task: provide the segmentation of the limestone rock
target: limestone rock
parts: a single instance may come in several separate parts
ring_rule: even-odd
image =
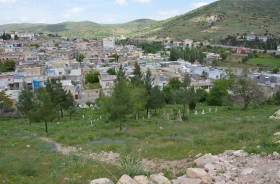
[[[212,182],[212,180],[207,176],[206,176],[202,178],[201,184],[211,184]]]
[[[280,182],[280,171],[279,169],[275,176],[276,181],[279,182]]]
[[[204,165],[213,163],[216,159],[210,154],[205,154],[204,156],[197,158],[199,159],[194,160],[194,163],[195,161],[197,167],[202,168],[204,167]]]
[[[248,155],[248,153],[247,153],[242,150],[236,150],[238,151],[234,151],[233,154],[234,156],[239,157],[244,157]]]
[[[138,183],[129,176],[125,174],[125,175],[122,176],[117,183],[118,184],[136,184]]]
[[[203,169],[201,168],[188,168],[187,171],[187,176],[190,178],[197,178],[201,179],[206,176],[208,176],[207,172]]]
[[[178,179],[178,178],[174,180],[171,180],[172,184],[201,184],[201,179],[188,178],[182,179]]]
[[[134,182],[135,180],[137,184],[149,184],[150,181],[148,177],[146,176],[140,175],[142,176],[136,176],[132,179],[134,179]]]
[[[280,132],[277,132],[273,134],[276,136],[280,136]]]
[[[251,174],[256,170],[252,168],[247,168],[243,170],[241,174],[242,175],[247,175]]]
[[[273,159],[275,160],[280,159],[280,154],[276,152],[273,152],[272,156],[272,160]]]
[[[104,178],[99,178],[101,179],[96,179],[91,181],[90,184],[114,184],[110,179]]]
[[[158,184],[171,184],[171,183],[166,177],[165,178],[163,174],[154,174],[150,175],[151,180],[157,183]]]

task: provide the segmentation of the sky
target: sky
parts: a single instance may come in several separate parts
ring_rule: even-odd
[[[156,20],[162,20],[186,13],[192,10],[215,1],[216,0],[0,0],[0,25],[14,23],[41,23],[52,24],[69,21],[89,21],[106,24],[124,23],[138,19],[146,18]]]

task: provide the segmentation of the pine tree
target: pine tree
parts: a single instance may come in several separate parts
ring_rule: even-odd
[[[28,116],[29,116],[29,112],[34,108],[34,103],[33,101],[34,95],[33,91],[30,90],[25,82],[23,84],[23,88],[20,92],[19,97],[18,96],[19,102],[17,104],[17,108],[19,112]],[[31,124],[31,118],[29,118],[30,122],[30,126]]]

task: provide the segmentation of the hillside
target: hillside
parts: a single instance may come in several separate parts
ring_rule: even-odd
[[[270,34],[278,37],[280,33],[279,29],[280,27],[280,0],[274,0],[220,0],[192,11],[185,14],[152,24],[130,35],[131,37],[146,36],[151,36],[156,35],[166,37],[168,36],[178,40],[189,38],[192,38],[198,40],[203,40],[216,39],[220,36],[224,36],[230,34],[243,35],[244,33],[249,34],[253,32],[257,34]]]
[[[125,35],[131,32],[134,32],[139,30],[150,24],[157,22],[150,19],[140,19],[136,20],[122,24],[100,24],[88,21],[76,22],[66,22],[55,24],[31,24],[27,23],[19,24],[12,24],[0,25],[0,30],[18,31],[23,32],[27,31],[28,32],[33,32],[37,33],[41,32],[56,33],[60,35],[70,37],[93,38],[101,38],[113,35],[113,30],[116,35]]]

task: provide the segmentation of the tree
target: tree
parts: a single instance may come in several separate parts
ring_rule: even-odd
[[[70,121],[72,116],[73,115],[77,113],[77,108],[73,107],[75,106],[71,106],[67,109],[67,113],[69,114]]]
[[[206,101],[207,97],[208,97],[208,93],[205,89],[201,88],[198,88],[196,91],[197,97],[198,95],[198,100],[199,102],[203,102]]]
[[[147,102],[148,97],[147,97],[145,88],[141,87],[136,87],[134,85],[132,89],[130,89],[130,93],[131,101],[133,109],[133,113],[135,113],[135,119],[137,119],[138,121],[139,116],[139,112],[144,109]]]
[[[117,73],[117,80],[127,79],[126,78],[126,76],[125,71],[122,64],[121,64]]]
[[[48,93],[45,88],[39,88],[36,92],[36,103],[35,107],[37,107],[36,110],[31,111],[32,117],[36,116],[40,118],[40,120],[44,122],[45,124],[45,130],[47,134],[48,132],[48,127],[47,122],[49,122],[55,119],[57,111],[55,107],[54,109],[54,105],[51,100],[51,96]]]
[[[85,55],[84,54],[79,52],[78,54],[77,52],[76,59],[78,62],[82,62],[85,57]]]
[[[147,103],[149,107],[149,108],[154,109],[155,109],[155,115],[156,113],[156,109],[164,107],[165,103],[165,99],[163,94],[160,90],[158,86],[154,86],[156,87],[153,87],[151,91],[151,95],[147,102]]]
[[[207,103],[208,105],[217,106],[222,106],[223,104],[223,98],[227,96],[228,94],[227,90],[223,87],[219,85],[215,85],[210,91],[210,92],[207,99]]]
[[[244,110],[246,111],[251,103],[255,103],[258,104],[263,97],[264,93],[263,95],[262,89],[256,82],[250,79],[247,79],[244,75],[243,77],[239,77],[235,82],[233,90],[234,94],[239,96],[242,98],[244,106],[243,109]]]
[[[107,71],[108,74],[111,75],[116,75],[116,73],[115,69],[111,68],[110,67]]]
[[[19,99],[18,104],[17,102],[17,107],[18,111],[25,115],[29,116],[29,112],[34,108],[34,104],[33,101],[34,95],[33,91],[30,90],[25,82],[23,84],[23,89],[20,91],[18,99]],[[31,126],[31,120],[29,117],[30,123]]]
[[[148,100],[147,99],[147,104],[145,105],[147,114],[148,114],[149,110],[149,106],[148,102],[151,97],[152,86],[152,82],[151,73],[150,69],[148,68],[144,76],[143,80],[145,89],[146,89],[146,93]]]
[[[69,107],[74,106],[74,100],[73,96],[71,92],[64,89],[61,82],[55,82],[57,81],[51,82],[48,78],[46,85],[46,90],[50,96],[51,98],[52,103],[59,109],[61,113],[61,117],[63,118],[63,110],[67,110]]]
[[[138,63],[139,62],[136,62],[134,67],[133,72],[132,74],[134,75],[132,79],[131,80],[132,84],[137,87],[141,86],[142,84],[142,74],[140,66]]]
[[[0,113],[3,109],[7,108],[11,108],[13,104],[12,100],[9,98],[8,97],[3,89],[0,93]]]
[[[165,99],[165,101],[168,105],[169,104],[173,101],[173,90],[171,86],[169,85],[165,86],[164,86],[162,91]]]
[[[119,55],[117,54],[113,54],[109,57],[114,57],[114,61],[117,62],[118,62],[119,58]]]
[[[99,81],[99,77],[100,73],[99,72],[94,70],[90,70],[85,76],[86,81],[90,83],[98,83]]]
[[[228,57],[228,54],[224,52],[222,54],[221,52],[221,57],[223,61]]]
[[[15,70],[15,64],[14,60],[7,60],[3,62],[0,62],[0,72],[14,72]]]
[[[133,109],[132,106],[130,94],[130,90],[128,86],[126,81],[124,79],[120,78],[115,85],[114,90],[113,88],[112,96],[108,98],[107,99],[105,102],[105,107],[109,113],[110,113],[111,117],[116,118],[119,120],[120,126],[120,131],[122,131],[122,125],[123,119],[127,114],[131,113]]]
[[[172,77],[174,78],[171,78],[168,85],[171,86],[172,89],[174,90],[178,90],[180,88],[181,84],[181,83],[177,77]]]

